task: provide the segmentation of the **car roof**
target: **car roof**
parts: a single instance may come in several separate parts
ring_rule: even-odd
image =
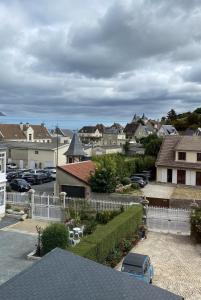
[[[129,253],[124,259],[123,264],[131,265],[136,266],[142,266],[145,261],[148,257],[149,256],[141,254],[135,253]]]

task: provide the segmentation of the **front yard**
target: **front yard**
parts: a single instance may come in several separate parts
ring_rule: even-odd
[[[201,246],[192,244],[189,237],[185,236],[170,235],[158,233],[149,232],[147,239],[140,242],[132,251],[137,253],[146,254],[150,256],[154,269],[155,274],[153,280],[153,284],[160,287],[182,296],[187,300],[201,300]],[[119,271],[121,268],[121,262],[117,267]]]

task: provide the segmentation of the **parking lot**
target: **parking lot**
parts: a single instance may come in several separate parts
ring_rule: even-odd
[[[190,241],[190,237],[149,232],[147,239],[139,242],[138,245],[133,248],[132,252],[146,254],[150,256],[154,269],[153,285],[169,290],[169,291],[182,296],[187,300],[201,300],[201,246],[195,245]],[[119,271],[121,268],[121,262],[117,267]]]

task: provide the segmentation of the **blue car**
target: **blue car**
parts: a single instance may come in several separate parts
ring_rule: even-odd
[[[152,264],[151,264],[149,256],[135,253],[129,253],[124,259],[122,265],[121,271],[129,273],[131,276],[148,283],[152,283],[152,281],[154,273]]]

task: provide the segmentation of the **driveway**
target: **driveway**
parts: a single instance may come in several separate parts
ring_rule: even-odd
[[[31,265],[34,262],[26,260],[26,255],[30,252],[35,248],[36,240],[36,236],[16,232],[12,232],[0,230],[0,284],[1,284]]]
[[[142,190],[143,195],[147,197],[156,198],[170,199],[175,189],[175,187],[167,184],[166,185],[154,183],[150,183],[146,185]]]
[[[131,252],[135,252],[143,254],[147,254],[150,256],[154,269],[154,273],[153,284],[159,287],[169,290],[169,291],[182,296],[187,300],[201,300],[201,246],[195,245],[191,243],[190,238],[185,236],[169,235],[158,233],[149,232],[147,239],[140,242]],[[119,271],[121,268],[121,263],[116,267]]]

